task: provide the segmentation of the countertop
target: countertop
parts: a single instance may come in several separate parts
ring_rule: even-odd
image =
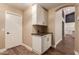
[[[32,35],[37,35],[41,36],[49,34],[54,34],[50,32],[47,33],[32,33]]]

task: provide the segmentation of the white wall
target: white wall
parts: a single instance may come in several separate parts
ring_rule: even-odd
[[[65,7],[67,8],[63,8],[65,16],[66,15],[70,13],[75,12],[75,8],[73,7]]]
[[[75,22],[67,23],[65,21],[65,29],[64,27],[65,34],[72,34],[72,31],[75,31]],[[66,15],[70,13],[75,12],[75,8],[73,7],[65,7],[67,8],[63,8],[65,16]],[[65,20],[65,19],[64,18],[64,20]]]
[[[72,34],[73,31],[75,31],[75,22],[70,22],[72,23],[65,23],[65,34]]]

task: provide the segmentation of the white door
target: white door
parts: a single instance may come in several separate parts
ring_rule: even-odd
[[[56,46],[59,42],[60,41],[62,40],[62,19],[63,21],[62,13],[62,9],[56,12],[55,23],[55,44]]]
[[[15,15],[16,14],[6,13],[5,27],[5,44],[6,48],[10,48],[20,45],[22,42],[22,20],[21,16]]]

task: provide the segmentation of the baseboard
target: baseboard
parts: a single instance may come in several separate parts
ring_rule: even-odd
[[[0,53],[1,53],[7,50],[8,49],[3,48],[5,49],[0,49]]]
[[[28,50],[32,51],[32,48],[27,45],[23,43],[21,45],[25,46]]]
[[[56,47],[60,41],[61,41],[63,40],[58,40],[53,47],[56,48]]]
[[[74,51],[75,55],[79,55],[79,53],[76,51]]]
[[[55,45],[50,46],[53,48],[56,48]]]

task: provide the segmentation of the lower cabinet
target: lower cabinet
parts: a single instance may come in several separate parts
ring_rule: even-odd
[[[41,51],[42,47],[42,43],[41,36],[35,35],[34,35],[32,37],[32,50],[37,53],[40,54],[41,54],[42,50]]]
[[[37,54],[41,54],[48,50],[51,46],[51,35],[47,34],[49,35],[39,36],[41,35],[33,35],[32,38],[32,47],[33,51],[37,53]]]
[[[42,40],[43,44],[42,42],[43,50],[44,53],[47,49],[49,49],[51,45],[51,36],[50,35],[46,35],[44,36],[43,36]]]

